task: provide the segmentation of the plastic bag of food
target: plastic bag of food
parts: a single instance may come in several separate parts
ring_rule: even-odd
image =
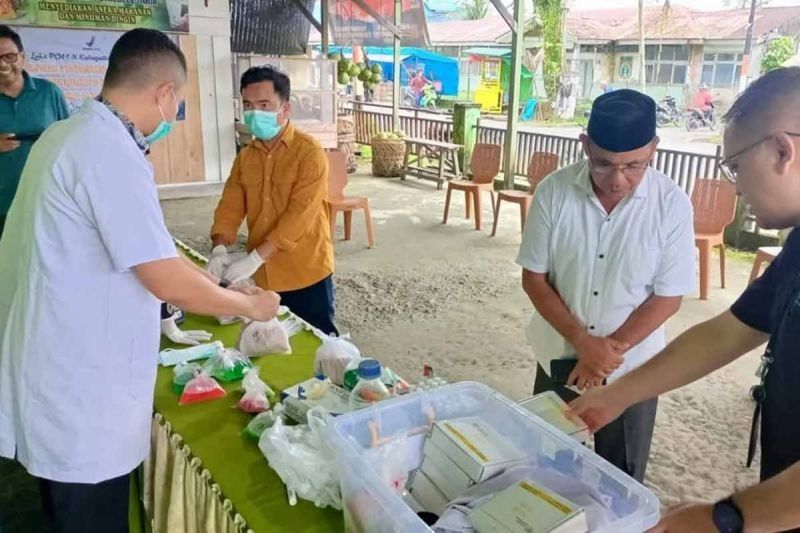
[[[289,335],[279,319],[275,318],[265,322],[252,321],[245,324],[241,331],[237,343],[237,347],[242,353],[252,357],[273,354],[291,354],[291,347],[289,341]]]
[[[245,393],[237,405],[242,411],[250,413],[260,413],[270,409],[269,398],[275,397],[275,393],[260,379],[258,367],[252,367],[247,371],[243,380],[242,387]]]
[[[246,287],[255,287],[255,282],[250,278],[246,278],[230,285],[229,286],[230,289],[234,289]],[[216,318],[218,322],[222,325],[227,325],[232,323],[237,322],[242,320],[242,318],[237,316],[217,316]]]
[[[187,383],[193,379],[201,370],[201,366],[199,364],[192,362],[180,363],[175,366],[173,372],[173,390],[175,393],[180,395]]]
[[[360,351],[350,340],[349,335],[344,335],[339,337],[329,336],[322,337],[322,344],[317,350],[314,365],[314,374],[323,374],[330,379],[333,384],[342,386],[344,382],[344,374],[347,367],[350,363],[361,359]]]
[[[197,403],[224,397],[226,393],[224,389],[213,378],[203,371],[199,371],[185,386],[179,400],[179,405],[185,405]]]
[[[325,411],[315,406],[308,411],[308,425],[286,426],[279,417],[272,426],[263,433],[259,441],[259,448],[267,459],[270,466],[279,476],[286,486],[291,500],[292,494],[313,502],[320,508],[329,506],[338,510],[342,509],[339,475],[339,468],[335,452],[328,443],[325,433],[326,424],[330,417]]]
[[[224,383],[227,383],[243,379],[245,372],[253,366],[249,359],[244,355],[236,350],[228,348],[224,348],[215,356],[208,359],[203,367],[204,372]]]
[[[243,431],[243,434],[247,437],[253,440],[258,441],[265,430],[273,426],[276,420],[275,414],[270,410],[261,413],[254,417],[247,425]]]

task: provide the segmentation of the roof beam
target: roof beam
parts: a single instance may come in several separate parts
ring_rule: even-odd
[[[355,4],[370,15],[370,16],[384,28],[393,34],[394,38],[400,39],[402,36],[402,32],[399,27],[388,20],[362,0],[351,0],[351,2]],[[300,0],[293,0],[298,1]]]
[[[323,32],[323,26],[305,6],[301,0],[292,0],[293,2],[308,20],[317,30],[321,35]]]
[[[515,21],[514,18],[502,2],[502,0],[490,0],[494,6],[497,11],[505,21],[513,33],[516,33],[518,29],[518,21]],[[516,2],[522,1],[526,1],[524,0],[513,0]]]

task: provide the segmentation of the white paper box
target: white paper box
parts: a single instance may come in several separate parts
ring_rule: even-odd
[[[583,443],[589,439],[590,433],[587,425],[581,420],[567,417],[566,412],[568,408],[567,404],[553,391],[548,391],[526,399],[519,402],[519,405],[557,428],[568,435]]]

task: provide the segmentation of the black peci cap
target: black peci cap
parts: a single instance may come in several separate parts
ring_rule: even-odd
[[[587,132],[593,143],[603,149],[613,152],[626,152],[638,149],[651,142],[656,135],[656,104],[652,98],[640,92],[630,89],[620,89],[601,95],[595,99],[592,106]]]

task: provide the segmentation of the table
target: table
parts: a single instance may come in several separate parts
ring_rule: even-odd
[[[462,178],[457,154],[463,145],[420,138],[405,138],[406,150],[404,165],[404,174],[402,179],[405,179],[405,175],[412,175],[422,179],[437,181],[437,189],[441,189],[443,181]],[[421,165],[421,160],[429,157],[438,161],[437,169]],[[417,155],[417,165],[411,165],[410,158],[412,153]]]
[[[311,502],[299,500],[295,507],[289,507],[284,485],[268,464],[256,443],[240,434],[253,415],[242,412],[235,407],[240,397],[239,382],[222,386],[229,392],[226,397],[205,403],[178,406],[178,395],[172,391],[173,368],[159,367],[154,400],[153,445],[150,457],[143,467],[143,503],[157,531],[209,532],[214,531],[244,531],[341,532],[344,528],[342,512],[332,509],[319,509]],[[253,363],[260,367],[260,377],[277,392],[312,376],[314,356],[320,341],[309,332],[302,332],[291,338],[293,355],[253,357]],[[234,346],[240,325],[220,326],[215,319],[188,315],[182,329],[206,329],[227,346]],[[171,346],[167,340],[162,347]]]

